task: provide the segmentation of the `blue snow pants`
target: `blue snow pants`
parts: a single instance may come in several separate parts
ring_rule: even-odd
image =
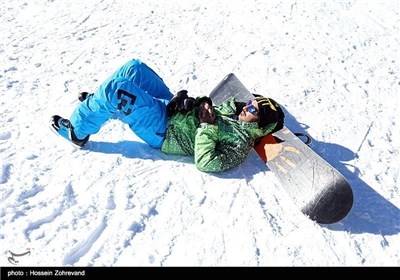
[[[160,148],[163,142],[166,133],[167,119],[166,106],[173,95],[160,77],[149,67],[144,63],[137,59],[133,59],[121,67],[112,75],[108,79],[104,81],[93,95],[89,95],[74,111],[71,116],[70,121],[74,128],[74,132],[78,139],[83,139],[88,135],[97,133],[103,124],[112,117],[113,114],[119,111],[122,121],[128,124],[132,131],[140,138],[151,146],[156,148]]]

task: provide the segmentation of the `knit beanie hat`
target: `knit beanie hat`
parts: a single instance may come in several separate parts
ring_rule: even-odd
[[[257,100],[258,106],[258,114],[259,118],[258,125],[261,128],[265,127],[269,124],[276,122],[278,122],[278,124],[282,123],[283,125],[284,114],[278,103],[271,98],[266,97],[257,95],[256,102]]]

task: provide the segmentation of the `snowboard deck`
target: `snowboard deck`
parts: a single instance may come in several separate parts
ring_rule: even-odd
[[[335,223],[343,219],[351,210],[353,203],[353,193],[351,187],[342,174],[314,151],[285,126],[281,130],[263,137],[255,146],[255,150],[264,161],[268,169],[273,172],[289,195],[302,212],[311,219],[321,224],[330,224]],[[255,98],[232,72],[224,78],[210,94],[210,97],[215,105],[218,106],[231,97],[235,97],[236,101],[246,102]]]

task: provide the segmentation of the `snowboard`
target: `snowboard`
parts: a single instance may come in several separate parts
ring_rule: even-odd
[[[263,137],[255,146],[255,150],[261,158],[266,164],[268,170],[272,171],[279,180],[286,191],[300,210],[313,221],[322,224],[330,224],[338,222],[344,218],[351,210],[353,203],[353,193],[351,187],[343,175],[320,156],[307,145],[289,129],[285,125],[281,130]],[[239,80],[233,73],[230,73],[211,91],[210,96],[214,106],[218,106],[226,100],[232,97],[237,101],[246,102],[255,98]]]

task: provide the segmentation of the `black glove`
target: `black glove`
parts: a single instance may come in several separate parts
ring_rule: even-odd
[[[188,112],[193,108],[194,98],[190,97],[188,97],[187,93],[189,92],[186,90],[181,90],[172,98],[167,106],[167,113],[168,117],[170,117],[176,112],[180,112],[184,114]]]
[[[193,108],[194,103],[195,99],[192,97],[187,97],[179,102],[178,109],[177,109],[179,113],[185,114],[192,110]]]

